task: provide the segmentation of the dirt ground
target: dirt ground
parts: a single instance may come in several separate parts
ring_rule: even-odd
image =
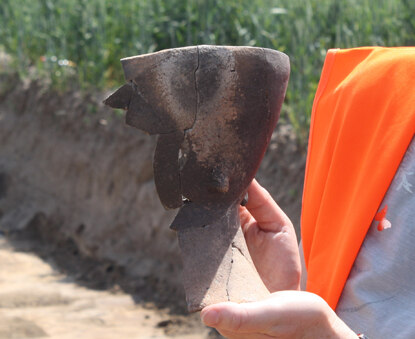
[[[209,330],[201,324],[198,314],[190,315],[171,315],[167,309],[158,309],[152,303],[136,304],[132,296],[114,288],[110,290],[96,290],[84,287],[77,283],[73,277],[61,273],[54,268],[53,260],[47,261],[43,260],[31,252],[34,244],[27,240],[9,241],[3,236],[0,237],[0,339],[7,339],[44,338],[59,339],[104,339],[127,338],[131,339],[166,338],[201,339],[213,337]]]

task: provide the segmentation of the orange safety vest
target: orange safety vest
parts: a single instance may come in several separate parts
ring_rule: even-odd
[[[355,259],[367,232],[398,167],[415,132],[415,48],[407,47],[394,48],[365,47],[361,48],[341,50],[337,49],[328,51],[313,106],[303,197],[302,216],[302,238],[305,262],[307,269],[307,290],[323,297],[334,310]]]

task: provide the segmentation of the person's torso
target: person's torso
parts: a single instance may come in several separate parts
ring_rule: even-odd
[[[370,338],[415,338],[415,172],[415,143],[413,139],[387,192],[376,216],[366,236],[349,276],[336,309],[337,314],[356,332],[363,332]]]

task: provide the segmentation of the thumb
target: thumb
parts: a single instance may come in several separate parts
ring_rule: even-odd
[[[247,333],[256,332],[262,333],[266,332],[269,328],[273,327],[278,319],[278,308],[265,300],[257,302],[239,304],[231,302],[220,303],[206,307],[201,311],[201,318],[205,325],[223,330],[232,332]]]

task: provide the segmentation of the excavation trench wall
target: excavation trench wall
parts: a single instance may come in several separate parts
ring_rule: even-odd
[[[30,225],[42,234],[43,239],[50,245],[65,246],[61,239],[69,239],[84,257],[108,261],[121,268],[123,273],[138,289],[149,281],[165,282],[170,294],[183,298],[183,293],[180,281],[181,263],[175,233],[168,228],[176,212],[163,210],[156,194],[152,171],[152,160],[156,139],[126,125],[122,116],[116,114],[101,103],[107,93],[85,93],[78,91],[58,92],[37,81],[20,81],[14,74],[1,75],[0,83],[0,230],[6,234],[24,230]],[[305,156],[298,147],[290,127],[286,125],[280,125],[272,140],[258,174],[259,181],[266,186],[298,227]]]

